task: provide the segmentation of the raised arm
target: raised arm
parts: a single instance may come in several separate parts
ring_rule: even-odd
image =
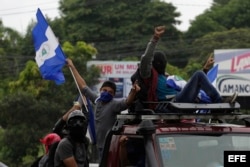
[[[140,90],[140,88],[138,84],[138,80],[137,82],[136,80],[132,87],[130,92],[126,100],[126,102],[128,106],[132,104],[135,99],[137,92],[141,91]]]
[[[213,54],[210,54],[210,55],[205,64],[203,67],[203,71],[207,74],[208,71],[213,67],[214,61]]]
[[[66,61],[69,68],[71,69],[74,76],[78,85],[81,90],[86,87],[87,87],[87,85],[85,81],[80,75],[78,71],[75,67],[71,59],[68,58]]]
[[[165,26],[159,26],[154,29],[154,34],[153,36],[147,45],[147,47],[144,53],[141,58],[140,65],[140,71],[142,78],[149,78],[151,75],[152,62],[153,60],[154,51],[158,41],[162,35],[165,31]]]
[[[64,137],[63,130],[66,124],[67,119],[69,114],[73,111],[76,110],[80,110],[81,108],[81,104],[78,102],[74,102],[74,105],[59,119],[55,124],[52,130],[52,132],[56,133],[62,138]]]

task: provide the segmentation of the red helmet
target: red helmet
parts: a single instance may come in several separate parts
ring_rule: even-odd
[[[47,134],[43,139],[39,139],[41,140],[39,141],[45,145],[45,150],[47,155],[50,146],[54,143],[60,141],[61,139],[59,135],[55,133],[51,133]]]

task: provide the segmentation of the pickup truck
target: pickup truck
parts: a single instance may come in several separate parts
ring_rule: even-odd
[[[250,151],[250,115],[240,113],[240,103],[228,104],[229,103],[208,104],[184,103],[176,103],[168,102],[167,104],[173,112],[165,113],[156,113],[148,110],[135,113],[130,113],[117,115],[117,121],[113,127],[106,136],[104,151],[99,166],[102,167],[220,167],[224,166],[224,151]]]

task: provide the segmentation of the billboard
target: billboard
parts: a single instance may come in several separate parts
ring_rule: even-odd
[[[215,62],[219,65],[217,78],[216,83],[216,87],[222,96],[228,96],[232,95],[233,92],[238,92],[239,96],[250,96],[250,49],[226,49],[222,50],[215,50],[214,53]]]
[[[110,80],[116,83],[116,94],[115,98],[120,98],[127,97],[129,93],[132,86],[132,84],[130,78],[135,72],[137,70],[138,64],[140,62],[132,61],[89,61],[86,66],[90,66],[94,65],[100,68],[101,70],[101,78],[99,78],[99,84],[98,84],[93,87],[93,90],[97,92],[95,93],[99,93],[99,91],[100,87],[105,80]]]

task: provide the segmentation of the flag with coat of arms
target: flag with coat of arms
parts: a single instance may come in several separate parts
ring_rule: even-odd
[[[34,45],[36,53],[35,59],[38,66],[43,79],[48,80],[52,80],[58,85],[59,85],[65,82],[65,79],[62,70],[63,67],[66,63],[66,58],[57,39],[54,34],[52,30],[48,24],[40,9],[38,7],[36,15],[37,19],[37,23],[33,29],[32,32]]]

